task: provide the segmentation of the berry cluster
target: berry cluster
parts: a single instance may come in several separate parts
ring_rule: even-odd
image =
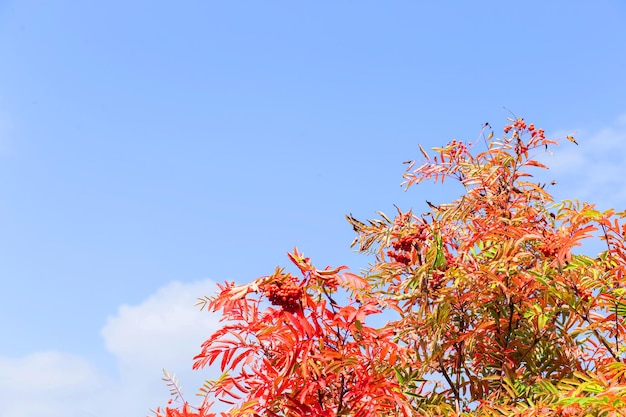
[[[418,227],[418,230],[410,234],[402,236],[393,241],[391,245],[394,251],[388,251],[387,255],[399,263],[406,265],[410,264],[412,260],[412,251],[419,248],[428,237],[428,233],[424,224]]]
[[[531,137],[536,139],[541,140],[545,139],[545,133],[543,129],[536,129],[534,124],[527,125],[525,121],[521,118],[519,118],[511,125],[506,125],[504,129],[504,134],[508,133],[511,129],[515,129],[521,133],[528,131],[531,135]]]
[[[413,235],[406,235],[392,242],[392,246],[394,250],[409,251],[412,249],[415,238]]]
[[[463,154],[467,153],[467,145],[471,146],[471,143],[466,144],[461,141],[456,141],[458,140],[454,139],[452,141],[448,143],[447,147],[451,148],[455,148],[451,153],[452,158],[453,157],[458,157]]]
[[[407,254],[403,252],[399,252],[399,253],[391,251],[388,251],[387,254],[390,258],[392,258],[397,262],[406,265],[410,264],[411,260],[411,257]]]
[[[268,298],[272,305],[276,305],[282,307],[283,310],[293,313],[301,308],[300,300],[301,300],[303,294],[303,290],[297,277],[289,275],[284,275],[279,277],[271,283],[267,284],[264,288],[264,295]]]
[[[435,291],[440,289],[443,285],[445,277],[445,273],[443,271],[439,270],[434,270],[430,279],[428,283],[430,289]]]
[[[521,131],[526,130],[527,126],[525,122],[522,118],[519,118],[514,121],[513,125],[506,125],[504,129],[504,134],[508,133],[511,129],[515,129],[519,131]],[[534,124],[531,124],[532,130],[534,130]]]
[[[451,267],[457,264],[457,261],[454,255],[447,250],[445,251],[446,269]]]

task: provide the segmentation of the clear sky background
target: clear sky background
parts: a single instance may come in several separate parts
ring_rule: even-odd
[[[216,280],[246,282],[287,263],[285,253],[296,245],[319,266],[346,264],[357,271],[369,261],[348,248],[354,234],[343,217],[350,212],[361,218],[374,217],[376,209],[393,213],[393,204],[422,211],[426,199],[443,202],[457,196],[458,189],[421,186],[405,194],[400,187],[403,160],[421,157],[416,144],[429,148],[456,139],[474,141],[487,121],[499,132],[513,112],[557,137],[576,132],[578,148],[566,141],[549,162],[557,197],[589,199],[604,208],[626,209],[626,24],[625,1],[384,1],[281,1],[4,1],[0,3],[0,352],[0,415],[4,417],[91,417],[144,416],[168,399],[168,389],[160,379],[162,367],[178,374],[191,400],[201,380],[216,374],[190,372],[192,357],[217,325],[217,319],[192,307],[197,296],[212,294]]]

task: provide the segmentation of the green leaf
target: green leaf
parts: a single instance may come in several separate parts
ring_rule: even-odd
[[[358,329],[356,330],[362,331],[362,324],[358,319],[356,320],[355,321],[355,327]]]
[[[436,254],[433,266],[436,269],[445,269],[447,265],[443,244],[442,238],[441,238],[440,234],[436,233],[435,236],[436,250]]]

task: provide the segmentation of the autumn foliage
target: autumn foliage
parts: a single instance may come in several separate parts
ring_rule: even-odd
[[[420,147],[423,163],[410,162],[403,180],[407,189],[425,181],[461,183],[463,196],[447,204],[427,204],[425,213],[398,210],[392,217],[380,212],[378,218],[365,221],[346,216],[357,235],[353,246],[374,258],[370,268],[358,276],[344,267],[319,269],[297,249],[288,255],[298,275],[279,269],[246,285],[222,284],[217,295],[200,299],[200,307],[222,314],[223,327],[205,341],[193,367],[219,366],[224,375],[200,388],[200,405],[192,408],[182,397],[172,377],[166,378],[180,406],[155,412],[159,417],[216,416],[210,411],[213,400],[233,404],[230,411],[220,416],[614,416],[626,409],[626,283],[625,212],[598,211],[593,204],[570,201],[556,202],[547,190],[553,185],[536,182],[532,174],[546,167],[536,159],[558,143],[521,118],[506,126],[502,138],[495,138],[487,124],[474,144],[454,140],[430,154]],[[592,256],[581,254],[581,243],[600,239],[604,251]]]

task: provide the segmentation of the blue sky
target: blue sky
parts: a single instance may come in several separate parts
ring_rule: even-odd
[[[400,187],[404,159],[419,158],[418,142],[428,149],[453,139],[474,140],[486,121],[499,131],[513,111],[557,137],[576,132],[579,148],[567,143],[553,156],[551,174],[559,183],[554,193],[561,198],[581,198],[622,209],[626,206],[623,160],[626,149],[626,5],[621,1],[430,2],[210,2],[116,1],[101,2],[6,0],[0,6],[0,272],[4,286],[0,298],[0,414],[7,417],[144,415],[167,398],[167,389],[159,379],[163,366],[180,375],[191,397],[203,375],[189,373],[191,358],[216,324],[216,318],[194,311],[194,297],[212,293],[215,281],[233,280],[244,282],[271,272],[295,245],[320,266],[346,264],[357,270],[369,261],[348,248],[353,235],[343,216],[351,212],[364,219],[378,210],[393,212],[393,205],[421,210],[425,199],[446,201],[459,190],[421,187],[405,194]]]

